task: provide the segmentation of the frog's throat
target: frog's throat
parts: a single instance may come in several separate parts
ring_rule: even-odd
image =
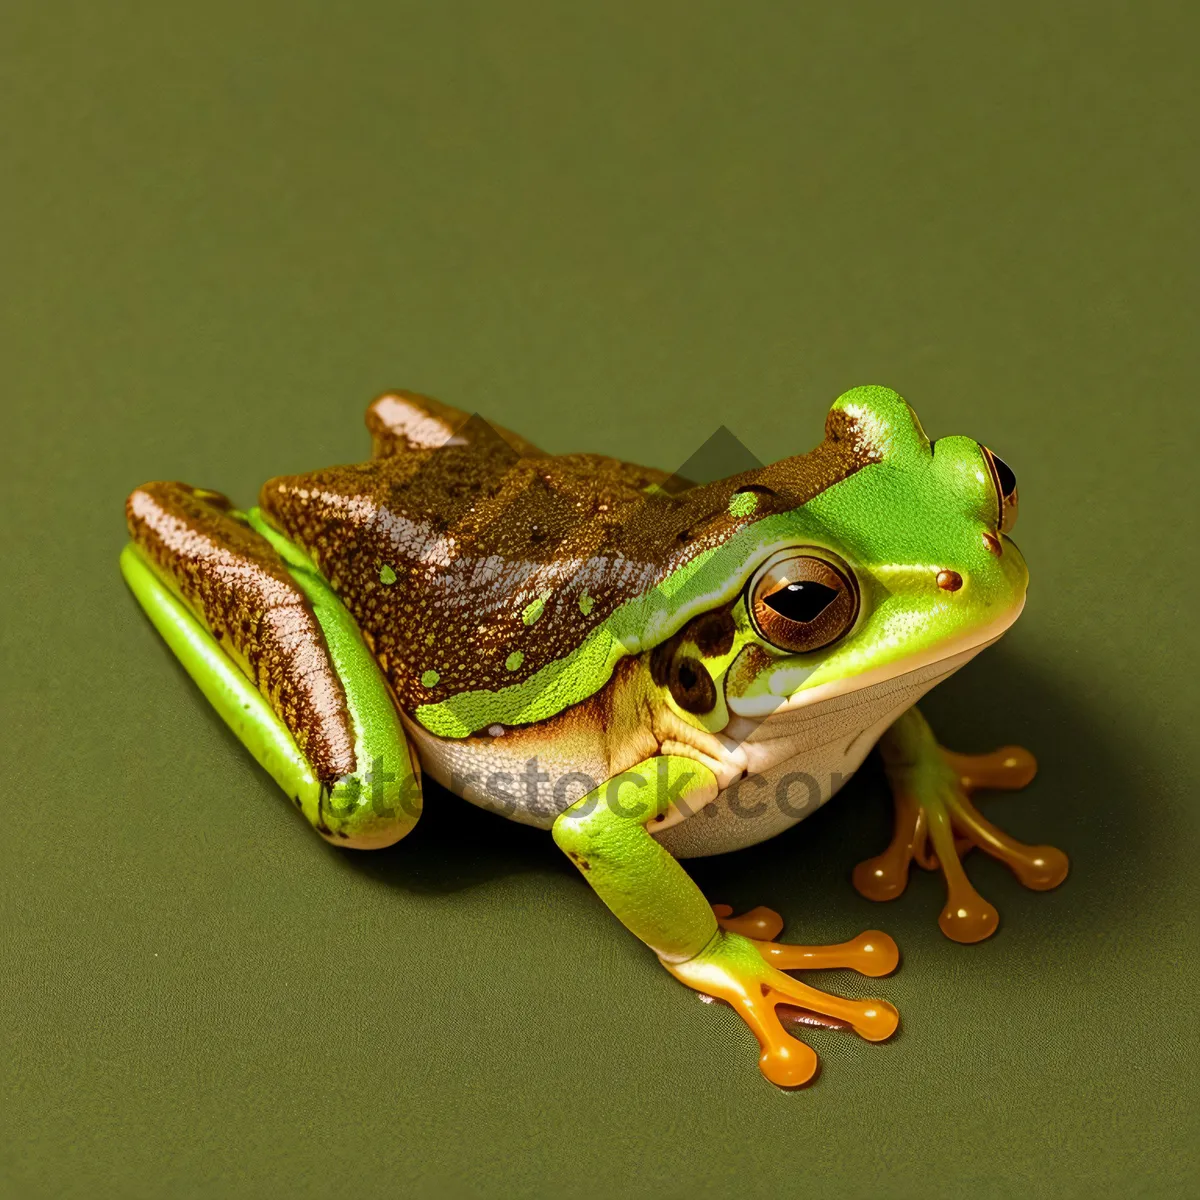
[[[937,643],[919,653],[866,671],[795,692],[789,697],[772,695],[726,696],[726,702],[731,713],[740,717],[760,719],[792,712],[824,702],[838,696],[868,688],[950,658],[976,653],[997,641],[1018,618],[1024,606],[1025,598],[1023,593],[1013,607],[986,625]]]

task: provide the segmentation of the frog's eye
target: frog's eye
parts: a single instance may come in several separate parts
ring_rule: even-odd
[[[773,646],[792,653],[803,653],[826,647],[843,636],[853,627],[859,608],[858,591],[851,573],[816,555],[792,551],[772,558],[759,571],[750,584],[748,606],[756,632]]]
[[[1005,461],[986,447],[981,447],[989,468],[996,491],[999,505],[998,528],[1000,532],[1009,533],[1015,524],[1018,508],[1018,494],[1015,474]]]

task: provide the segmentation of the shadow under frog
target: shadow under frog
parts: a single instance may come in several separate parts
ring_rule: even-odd
[[[1039,761],[1039,775],[1020,797],[1000,792],[980,794],[979,804],[989,816],[1030,840],[1040,836],[1070,851],[1073,867],[1068,886],[1042,897],[1023,888],[1004,867],[976,850],[966,859],[968,872],[979,888],[1006,915],[998,936],[1020,938],[1023,923],[1052,920],[1066,940],[1120,925],[1122,905],[1111,883],[1143,858],[1148,838],[1131,795],[1154,786],[1153,778],[1133,770],[1092,717],[1086,702],[1022,651],[1001,643],[927,696],[923,704],[950,746],[963,750],[990,749],[989,729],[1002,713],[1015,740],[1033,749]],[[726,854],[689,860],[689,870],[707,896],[740,910],[765,901],[796,922],[818,912],[836,914],[840,929],[870,920],[892,928],[900,941],[924,935],[942,900],[943,885],[934,872],[915,871],[904,895],[882,906],[859,897],[850,882],[853,866],[888,843],[892,825],[890,792],[879,757],[872,753],[834,799],[794,827],[758,845]],[[420,825],[412,837],[367,856],[325,847],[339,868],[359,872],[413,896],[450,894],[526,874],[577,876],[577,872],[538,831],[463,802],[432,782]],[[939,938],[927,943],[925,956],[958,954],[952,943]]]

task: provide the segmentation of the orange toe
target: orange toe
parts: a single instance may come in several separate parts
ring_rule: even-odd
[[[777,912],[763,906],[758,906],[739,916],[735,917],[731,906],[721,904],[712,906],[720,926],[724,929],[755,940],[770,941],[777,937],[784,927],[784,921]]]

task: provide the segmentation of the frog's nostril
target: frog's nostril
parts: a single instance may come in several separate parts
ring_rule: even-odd
[[[942,570],[938,572],[936,579],[937,584],[940,589],[952,592],[959,590],[962,586],[963,582],[961,575],[957,572],[952,570]]]

